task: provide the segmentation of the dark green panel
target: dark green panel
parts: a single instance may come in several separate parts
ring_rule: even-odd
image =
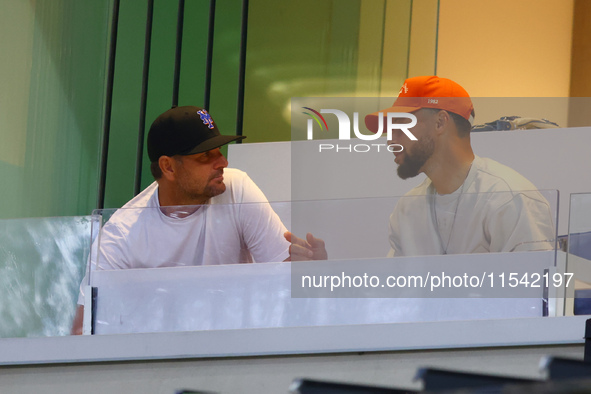
[[[176,33],[178,10],[178,1],[162,0],[156,0],[154,6],[154,21],[152,35],[152,40],[146,116],[145,142],[146,141],[149,128],[158,115],[171,108],[172,103],[176,41]],[[144,146],[142,177],[142,188],[147,186],[154,181],[149,169],[149,159],[147,155],[146,146]]]
[[[218,0],[216,7],[216,17],[215,26],[212,81],[210,112],[216,121],[222,134],[233,135],[236,131],[236,119],[239,71],[242,2],[234,0]]]
[[[146,18],[147,10],[147,0],[121,0],[120,5],[113,93],[111,125],[109,140],[108,160],[104,207],[120,207],[133,196],[137,144],[140,110],[140,105]]]
[[[205,76],[208,30],[209,6],[209,0],[190,0],[185,3],[185,11],[181,65],[180,85],[179,92],[179,105],[194,105],[202,107],[204,103]]]

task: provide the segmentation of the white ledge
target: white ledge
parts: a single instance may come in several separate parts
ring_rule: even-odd
[[[277,328],[134,334],[33,338],[0,339],[0,365],[11,365],[168,359],[229,357],[354,352],[387,351],[518,346],[527,346],[583,344],[586,316],[554,317],[421,323],[405,323],[362,325]]]

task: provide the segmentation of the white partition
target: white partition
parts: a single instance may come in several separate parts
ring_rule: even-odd
[[[504,298],[498,281],[497,298],[293,298],[291,263],[262,263],[251,264],[103,271],[96,271],[91,278],[93,286],[99,290],[95,320],[95,334],[146,332],[214,330],[265,328],[335,326],[461,320],[514,318],[543,316],[545,312],[543,298]],[[554,266],[554,251],[517,253],[415,257],[373,260],[373,263],[388,264],[398,272],[411,272],[416,276],[443,266],[446,272],[453,272],[453,266],[463,269],[467,266],[480,264],[493,270],[502,263],[508,266],[539,272]],[[348,261],[349,266],[354,263],[363,268],[370,260]],[[417,292],[409,288],[406,294],[424,296],[425,292]],[[472,289],[470,295],[477,297],[479,289]],[[338,260],[328,262],[337,265]]]
[[[397,177],[393,155],[385,150],[379,153],[351,154],[344,152],[325,154],[316,154],[319,143],[338,143],[338,139],[314,141],[298,141],[297,157],[292,156],[292,142],[280,142],[230,145],[228,155],[230,166],[246,171],[259,186],[271,201],[330,199],[394,196],[401,196],[422,181],[423,175],[404,181]],[[471,137],[475,154],[493,159],[514,169],[534,183],[538,189],[559,189],[561,196],[560,201],[559,234],[567,234],[569,194],[591,191],[591,162],[588,158],[591,144],[591,126],[579,128],[501,131],[472,133]],[[306,187],[292,188],[292,175],[305,179]],[[308,144],[311,153],[302,158],[300,146]],[[374,143],[385,143],[385,137]]]

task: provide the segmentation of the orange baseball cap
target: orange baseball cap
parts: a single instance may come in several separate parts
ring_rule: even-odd
[[[378,115],[380,112],[384,114],[384,120],[387,112],[401,112],[408,113],[416,111],[422,108],[432,108],[446,110],[458,114],[473,124],[473,105],[469,95],[465,89],[452,80],[435,76],[421,76],[406,79],[392,107],[370,114],[365,117],[366,126],[370,131],[377,132],[379,128]]]

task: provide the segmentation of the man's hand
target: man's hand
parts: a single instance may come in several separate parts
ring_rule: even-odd
[[[71,335],[82,335],[83,331],[84,306],[82,305],[77,305],[77,307],[75,317],[72,326],[71,331]]]
[[[319,238],[315,238],[311,233],[307,233],[306,240],[299,238],[288,231],[283,234],[287,241],[291,243],[289,250],[290,258],[291,261],[321,260],[327,260],[328,258],[324,241]]]

